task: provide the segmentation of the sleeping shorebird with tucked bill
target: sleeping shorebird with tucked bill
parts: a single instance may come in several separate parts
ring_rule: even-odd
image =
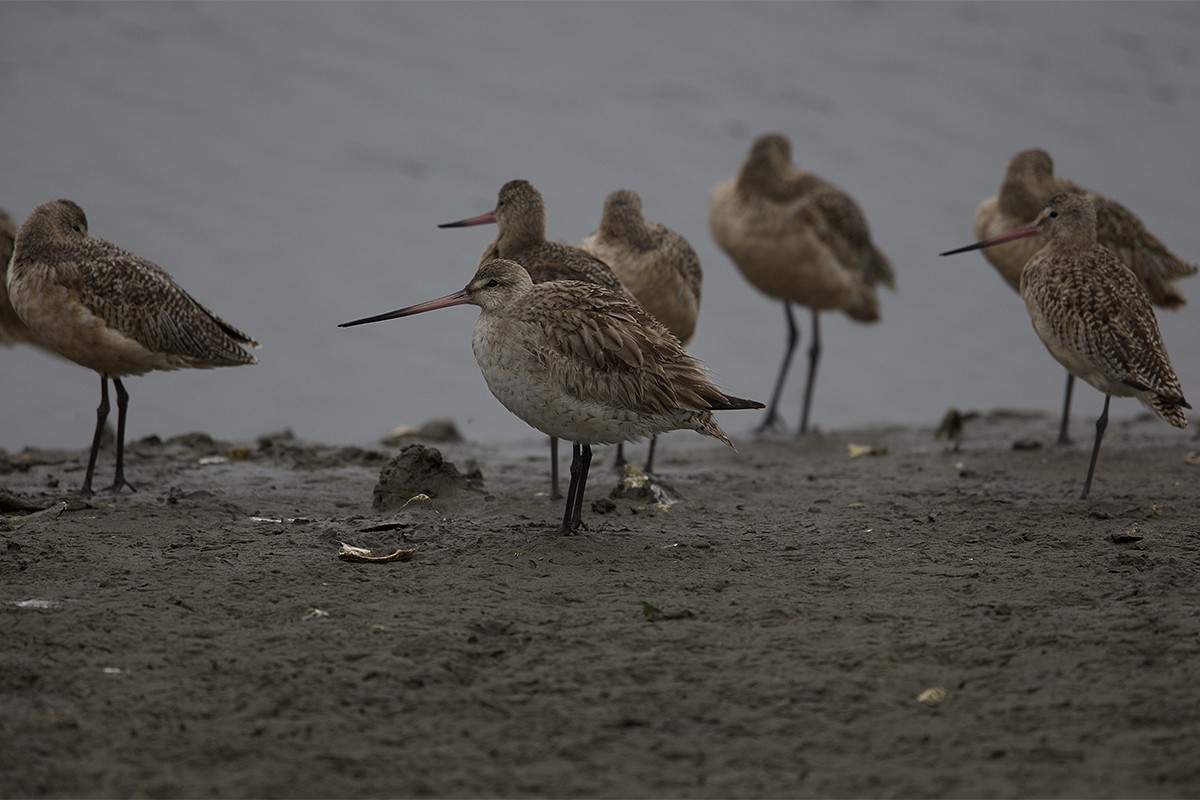
[[[39,205],[19,228],[7,278],[8,297],[34,343],[100,374],[102,391],[82,493],[91,496],[93,478],[104,425],[110,410],[108,384],[110,377],[116,389],[118,409],[115,479],[109,490],[134,489],[124,478],[123,459],[128,394],[120,378],[152,371],[254,364],[257,360],[241,346],[258,344],[193,299],[159,266],[89,233],[85,212],[71,200],[56,200]]]
[[[1091,194],[1064,191],[1051,197],[1034,221],[1004,234],[940,254],[948,255],[1038,236],[1045,237],[1046,243],[1021,270],[1020,291],[1037,333],[1053,357],[1071,373],[1089,383],[1105,395],[1103,410],[1098,418],[1092,452],[1081,498],[1087,499],[1107,422],[1111,395],[1137,397],[1157,416],[1178,429],[1188,426],[1183,409],[1190,408],[1163,344],[1151,301],[1142,281],[1110,250],[1097,242],[1096,205]]]
[[[779,134],[765,134],[755,141],[738,175],[719,184],[709,196],[709,223],[712,236],[750,283],[768,296],[783,301],[787,326],[787,344],[766,417],[758,430],[765,430],[777,424],[779,398],[799,336],[791,305],[807,305],[812,311],[812,338],[798,435],[806,434],[821,345],[819,314],[822,310],[840,310],[859,322],[875,322],[880,318],[876,286],[881,283],[894,288],[893,265],[872,241],[865,216],[853,199],[838,187],[792,164],[790,140]]]
[[[593,283],[634,298],[608,265],[585,250],[562,242],[548,241],[546,237],[546,207],[541,193],[527,180],[517,179],[505,183],[500,189],[495,208],[482,214],[453,222],[440,224],[439,228],[454,228],[493,224],[497,226],[497,236],[484,248],[479,264],[498,258],[513,260],[525,267],[534,283],[558,280],[572,280]],[[550,439],[551,451],[551,499],[560,499],[558,472],[557,440],[553,435]]]
[[[613,272],[648,312],[666,327],[686,347],[694,335],[701,297],[702,272],[698,256],[684,237],[661,223],[644,218],[641,198],[634,191],[622,189],[613,192],[606,198],[599,227],[578,245],[610,266]],[[651,437],[644,472],[652,473],[657,437]],[[616,467],[624,465],[623,444],[618,444]]]
[[[481,308],[472,339],[473,351],[490,391],[510,412],[544,434],[573,442],[571,476],[560,533],[573,534],[582,528],[581,511],[593,445],[631,441],[675,429],[691,429],[734,446],[712,415],[712,411],[763,407],[761,403],[726,395],[708,379],[704,366],[684,350],[676,338],[636,303],[624,296],[594,284],[572,281],[533,282],[525,268],[510,260],[496,259],[483,263],[465,289],[437,299],[338,326],[347,327],[397,318],[455,305],[472,304]]]
[[[982,202],[975,213],[974,230],[977,239],[986,240],[1032,222],[1052,195],[1065,191],[1087,192],[1092,195],[1096,211],[1098,243],[1111,251],[1141,282],[1153,304],[1162,308],[1177,309],[1185,304],[1185,299],[1173,285],[1173,281],[1196,274],[1198,267],[1181,259],[1148,230],[1135,214],[1116,200],[1080,187],[1068,179],[1056,177],[1051,156],[1043,149],[1027,149],[1012,157],[998,192]],[[1045,236],[1039,235],[1012,241],[983,250],[983,255],[1009,285],[1019,293],[1023,267],[1046,243]],[[1074,375],[1068,373],[1058,439],[1059,444],[1069,444],[1069,423]]]

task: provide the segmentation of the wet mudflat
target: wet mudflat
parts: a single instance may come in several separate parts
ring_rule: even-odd
[[[85,452],[34,450],[0,455],[0,659],[0,794],[7,796],[1098,796],[1185,797],[1200,794],[1200,584],[1200,466],[1189,463],[1200,442],[1146,418],[1111,425],[1090,502],[1077,500],[1090,445],[1082,423],[1073,448],[1053,447],[1051,417],[993,414],[966,421],[959,449],[927,429],[895,428],[819,434],[805,441],[740,439],[737,454],[685,433],[663,437],[658,462],[669,508],[634,490],[610,499],[609,449],[597,450],[581,537],[552,536],[562,509],[546,497],[546,448],[539,438],[505,449],[473,443],[430,443],[464,476],[401,508],[373,509],[376,482],[397,448],[323,447],[278,435],[232,444],[197,435],[132,444],[126,472],[140,492],[59,503],[81,480]],[[354,563],[337,558],[340,541],[381,553],[417,548],[409,561]]]

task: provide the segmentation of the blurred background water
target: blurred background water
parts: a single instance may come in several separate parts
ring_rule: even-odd
[[[528,178],[547,198],[549,238],[576,242],[597,226],[605,194],[622,187],[640,192],[647,214],[688,236],[704,264],[704,297],[693,347],[730,392],[767,401],[783,347],[783,311],[745,282],[707,234],[707,194],[714,185],[737,171],[754,136],[770,130],[790,135],[797,163],[844,187],[858,200],[897,272],[898,292],[882,292],[883,321],[867,327],[828,313],[812,422],[823,429],[883,423],[934,425],[949,407],[1043,409],[1053,429],[1065,376],[1034,335],[1021,302],[978,253],[939,260],[937,252],[970,241],[977,203],[996,191],[1010,156],[1028,146],[1048,149],[1060,174],[1120,199],[1185,259],[1200,260],[1196,194],[1200,186],[1200,3],[255,3],[0,3],[0,146],[4,167],[0,204],[18,221],[45,199],[71,197],[87,211],[92,232],[163,265],[192,295],[262,342],[258,367],[154,374],[131,381],[130,437],[201,430],[235,440],[290,427],[302,438],[341,443],[371,442],[394,425],[451,415],[468,437],[493,443],[536,436],[490,397],[470,351],[472,307],[343,331],[336,324],[462,288],[495,229],[438,230],[437,224],[490,210],[505,180]],[[95,374],[27,347],[0,349],[0,448],[87,445],[99,396]],[[1193,305],[1158,316],[1186,392],[1200,399],[1200,277],[1179,284]],[[798,421],[809,320],[803,312],[804,337],[783,402],[789,425]],[[1101,397],[1087,386],[1076,393],[1076,436],[1088,437]],[[760,421],[757,412],[722,416],[735,439]],[[1116,417],[1142,412],[1128,399],[1114,405]]]

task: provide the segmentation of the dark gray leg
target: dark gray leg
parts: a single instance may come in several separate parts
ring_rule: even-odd
[[[81,495],[90,496],[94,494],[92,486],[96,462],[101,441],[103,430],[110,408],[108,389],[108,378],[107,374],[101,374],[101,380],[102,392],[101,401],[97,409],[97,420],[90,451],[87,469],[85,475],[85,480],[81,489]]]
[[[1094,471],[1097,461],[1102,439],[1107,426],[1110,398],[1106,393],[1102,415],[1096,420],[1096,433],[1090,462],[1082,494],[1080,499],[1088,499]]]
[[[647,459],[644,470],[645,474],[652,474],[653,470],[653,463],[656,447],[657,439],[657,435],[651,437],[649,445],[649,450]]]
[[[129,396],[123,385],[122,381],[118,378],[114,378],[113,382],[116,390],[118,411],[118,421],[116,441],[116,467],[115,478],[110,490],[117,493],[122,487],[128,487],[132,492],[137,490],[124,479],[123,464],[127,409]]]
[[[567,494],[562,525],[559,530],[560,535],[568,535],[575,533],[579,529],[583,493],[586,480],[587,468],[590,463],[591,453],[590,448],[573,442],[572,451],[573,458],[570,470],[571,478]],[[584,451],[586,451],[586,463],[584,457]]]
[[[1069,422],[1074,380],[1074,376],[1068,372],[1065,391],[1065,395],[1059,432],[1057,440],[1057,444],[1062,445],[1070,445],[1072,441],[1069,436]]]
[[[787,326],[787,338],[784,356],[765,418],[755,431],[761,433],[775,426],[779,422],[778,405],[795,347],[799,338],[790,302],[784,301],[785,319]]]
[[[551,454],[551,485],[550,500],[558,500],[564,498],[559,488],[559,471],[558,448],[558,439],[555,437],[549,437]]]
[[[627,461],[624,455],[623,450],[624,442],[619,442],[617,446],[616,456],[613,465],[613,469],[619,471],[623,468]]]
[[[577,532],[583,527],[581,516],[586,484],[592,456],[590,445],[581,445],[579,483],[574,499],[571,523],[571,533]]]
[[[819,359],[822,351],[819,324],[819,312],[813,308],[812,315],[813,327],[811,344],[809,350],[809,364],[805,387],[801,421],[797,436],[802,436],[808,432],[810,409]]]

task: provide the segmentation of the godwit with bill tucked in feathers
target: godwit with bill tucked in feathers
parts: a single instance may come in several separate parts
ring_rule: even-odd
[[[440,229],[497,224],[497,237],[484,248],[479,264],[498,258],[513,260],[525,267],[534,283],[558,280],[575,280],[596,284],[633,298],[609,266],[586,251],[566,243],[546,241],[546,212],[544,200],[539,191],[527,180],[512,180],[503,185],[499,192],[496,206],[493,210],[477,216],[439,225]],[[551,499],[560,499],[558,473],[557,440],[551,436]]]
[[[508,410],[542,433],[574,442],[571,476],[560,533],[577,533],[593,445],[629,441],[676,429],[691,429],[733,445],[711,414],[717,409],[762,408],[763,404],[727,395],[711,383],[702,364],[683,349],[678,340],[634,301],[603,287],[576,281],[552,281],[535,284],[521,264],[501,258],[485,262],[464,289],[444,297],[339,326],[345,327],[407,316],[453,305],[474,304],[481,308],[472,339],[473,350],[490,391]]]
[[[815,378],[821,350],[819,311],[839,309],[861,323],[879,320],[879,306],[875,286],[880,283],[894,288],[892,263],[872,242],[866,219],[857,204],[846,193],[821,178],[792,164],[790,140],[779,134],[765,134],[755,141],[738,175],[718,185],[709,196],[709,223],[712,236],[750,283],[764,293],[783,302],[788,333],[786,349],[765,419],[758,430],[768,429],[777,423],[779,398],[799,336],[792,310],[793,302],[811,308],[813,325],[799,436],[807,432]]]
[[[39,205],[18,230],[6,288],[14,308],[36,344],[101,374],[102,392],[82,493],[90,496],[102,431],[109,411],[108,381],[111,377],[116,388],[118,409],[116,472],[111,491],[133,487],[125,480],[123,468],[124,442],[128,395],[120,378],[156,370],[228,366],[257,363],[240,345],[258,345],[245,334],[226,323],[183,291],[162,268],[90,233],[84,211],[71,200],[56,200]]]
[[[1080,192],[1064,192],[1052,196],[1034,221],[1009,232],[944,254],[949,255],[1041,235],[1048,241],[1022,268],[1019,288],[1037,333],[1053,357],[1070,372],[1105,394],[1103,410],[1097,421],[1094,443],[1081,498],[1088,497],[1113,395],[1137,397],[1157,416],[1178,429],[1188,426],[1183,410],[1189,407],[1165,349],[1150,299],[1142,281],[1110,250],[1097,242],[1097,210],[1092,195]]]
[[[1141,282],[1153,304],[1164,308],[1175,309],[1185,304],[1185,300],[1172,284],[1175,280],[1196,274],[1198,267],[1179,258],[1148,230],[1136,215],[1118,202],[1101,194],[1089,192],[1095,201],[1097,242],[1111,251]],[[978,240],[988,239],[1032,222],[1052,195],[1065,191],[1089,191],[1066,179],[1055,177],[1053,161],[1043,149],[1029,149],[1017,153],[1011,160],[997,194],[983,201],[976,212],[973,230]],[[986,249],[983,254],[1012,288],[1020,293],[1021,273],[1026,264],[1047,242],[1040,234]],[[1058,438],[1060,444],[1069,443],[1068,429],[1074,377],[1069,371]]]
[[[16,232],[16,228],[10,216],[4,211],[0,209],[0,345],[8,345],[29,340],[29,331],[14,310],[8,296],[6,284],[8,267],[13,251]]]
[[[578,245],[610,266],[613,272],[648,312],[666,327],[686,347],[694,333],[700,304],[702,273],[698,256],[684,237],[661,223],[644,219],[641,197],[631,190],[617,190],[606,198],[599,227]],[[652,472],[657,437],[651,437],[645,472]],[[618,444],[617,466],[624,464],[623,444]]]

